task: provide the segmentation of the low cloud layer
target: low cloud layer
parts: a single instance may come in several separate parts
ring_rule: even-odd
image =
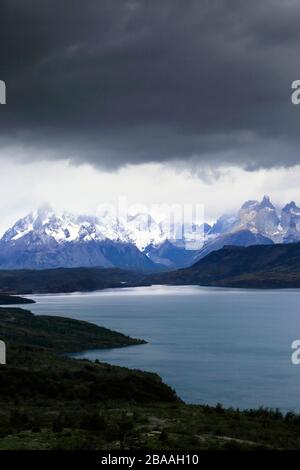
[[[300,133],[300,108],[290,103],[290,83],[300,77],[299,29],[300,3],[295,0],[255,0],[251,2],[236,0],[150,0],[67,0],[63,2],[56,0],[35,1],[1,0],[0,52],[0,77],[7,83],[7,106],[0,106],[0,155],[20,156],[26,160],[41,159],[69,159],[76,164],[88,162],[101,168],[112,169],[133,163],[190,161],[191,166],[235,164],[251,170],[263,167],[291,166],[299,163]]]

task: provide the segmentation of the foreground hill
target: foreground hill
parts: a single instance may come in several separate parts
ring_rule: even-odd
[[[185,284],[210,286],[233,287],[268,288],[300,288],[300,243],[293,244],[259,245],[246,247],[226,246],[219,251],[213,252],[208,255],[189,268],[153,276],[148,279],[153,283],[158,284],[184,285]]]
[[[114,331],[85,322],[61,317],[37,316],[28,311],[17,308],[0,308],[0,338],[5,341],[7,349],[7,366],[0,366],[0,401],[7,400],[28,400],[35,406],[38,399],[45,400],[86,400],[91,403],[98,400],[123,399],[136,401],[163,400],[177,401],[177,398],[170,388],[162,383],[159,377],[155,375],[102,364],[95,364],[63,357],[60,353],[78,352],[91,348],[104,348],[129,346],[143,344],[143,340],[135,339]]]

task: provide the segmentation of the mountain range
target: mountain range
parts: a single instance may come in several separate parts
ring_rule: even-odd
[[[144,213],[128,216],[126,222],[104,211],[98,216],[72,214],[65,212],[58,213],[48,206],[43,206],[18,221],[6,231],[0,240],[0,269],[44,269],[66,267],[90,267],[117,268],[150,272],[182,268],[190,266],[214,251],[219,250],[227,245],[244,246],[294,243],[300,241],[300,208],[292,201],[279,211],[266,195],[261,201],[251,200],[244,203],[237,214],[222,215],[213,225],[196,223],[194,228],[202,231],[202,246],[196,250],[189,250],[185,242],[191,236],[184,227],[170,226],[167,231],[165,221],[157,222],[151,215]],[[184,235],[180,238],[175,238],[180,231]]]

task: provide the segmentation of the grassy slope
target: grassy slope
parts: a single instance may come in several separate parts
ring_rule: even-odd
[[[133,449],[190,450],[211,449],[215,450],[232,449],[250,450],[263,449],[300,449],[300,418],[291,414],[285,417],[278,413],[265,410],[247,411],[225,410],[220,407],[212,407],[187,405],[168,400],[152,400],[137,401],[126,399],[119,400],[113,397],[109,400],[102,401],[98,398],[92,401],[65,397],[54,400],[40,398],[31,403],[23,399],[16,403],[9,402],[1,403],[0,418],[0,449],[121,449]]]

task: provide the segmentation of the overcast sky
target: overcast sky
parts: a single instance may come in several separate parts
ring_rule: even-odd
[[[290,104],[291,82],[300,78],[300,2],[296,0],[254,0],[250,2],[235,0],[88,0],[26,0],[0,0],[0,78],[7,83],[7,105],[0,107],[0,158],[1,170],[0,203],[1,214],[0,231],[16,217],[46,200],[57,206],[86,211],[97,207],[97,203],[114,201],[118,195],[126,195],[134,202],[199,202],[204,204],[207,221],[222,213],[234,210],[246,199],[258,198],[268,192],[279,205],[293,198],[300,203],[299,179],[300,107]]]

